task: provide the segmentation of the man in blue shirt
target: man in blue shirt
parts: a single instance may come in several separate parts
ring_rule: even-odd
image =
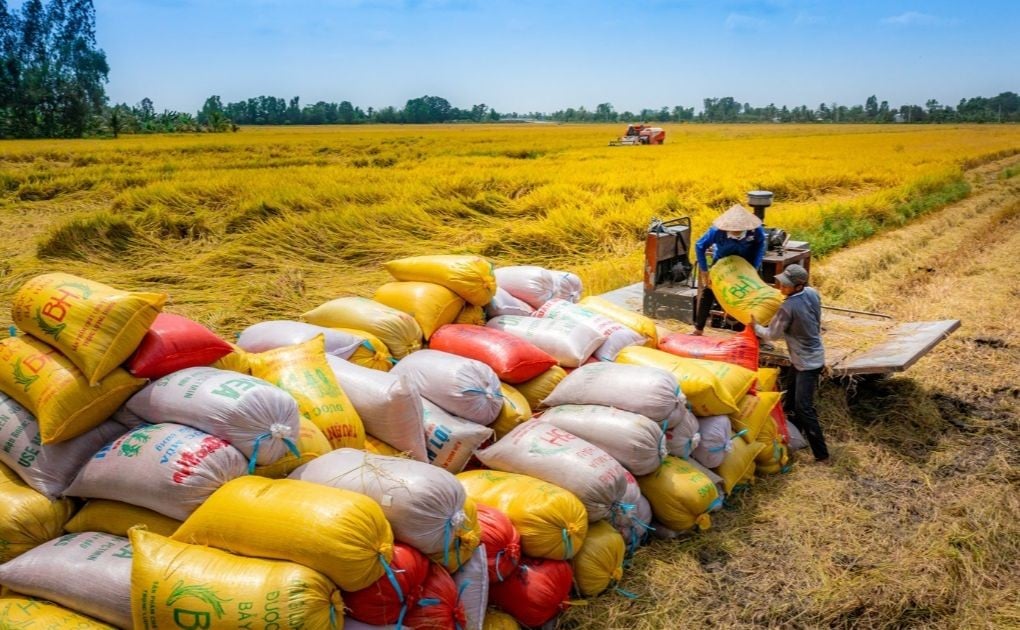
[[[760,219],[741,205],[736,204],[714,220],[711,228],[697,241],[695,249],[699,271],[700,282],[704,289],[698,303],[694,335],[701,335],[716,301],[715,296],[711,289],[711,283],[706,255],[710,247],[714,247],[713,262],[732,255],[739,255],[749,262],[755,269],[759,268],[766,251],[766,236]]]
[[[777,288],[784,294],[785,300],[770,322],[768,328],[757,324],[752,317],[751,322],[757,335],[765,340],[785,339],[792,364],[784,379],[785,395],[784,407],[790,414],[790,419],[805,436],[817,461],[828,464],[829,455],[814,405],[814,396],[821,373],[824,367],[824,350],[821,337],[821,300],[817,290],[807,286],[808,272],[801,266],[793,263],[775,277]]]

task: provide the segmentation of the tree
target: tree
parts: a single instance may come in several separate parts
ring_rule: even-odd
[[[879,115],[879,108],[877,98],[874,94],[867,98],[864,109],[867,118],[874,119]]]

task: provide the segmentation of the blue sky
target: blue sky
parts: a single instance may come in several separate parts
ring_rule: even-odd
[[[483,102],[502,112],[545,111],[609,101],[619,110],[679,105],[700,107],[703,97],[731,96],[755,104],[862,104],[871,93],[895,106],[935,99],[954,106],[960,98],[1020,90],[1020,1],[989,1],[651,0],[620,2],[589,0],[500,2],[488,0],[96,0],[98,39],[111,65],[108,94],[113,101],[135,103],[148,95],[159,109],[197,110],[208,95],[219,94],[225,102],[265,94],[288,98],[298,94],[303,102],[348,100],[363,107],[402,106],[407,99],[426,94],[443,96],[460,108]]]

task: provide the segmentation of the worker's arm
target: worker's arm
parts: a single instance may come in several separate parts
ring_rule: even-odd
[[[697,260],[699,268],[702,272],[707,272],[708,268],[706,254],[707,250],[714,242],[716,234],[718,230],[714,227],[710,227],[708,231],[698,240],[695,247]]]
[[[785,333],[791,322],[791,315],[789,309],[785,308],[785,303],[775,314],[767,327],[762,326],[752,319],[752,324],[754,328],[756,335],[763,340],[770,341],[778,339]]]
[[[755,269],[760,268],[767,248],[766,235],[763,227],[759,226],[755,231],[756,250],[753,265]]]

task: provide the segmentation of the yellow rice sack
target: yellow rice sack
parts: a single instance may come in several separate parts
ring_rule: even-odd
[[[337,328],[335,329],[364,339],[362,345],[358,347],[348,360],[362,367],[388,372],[396,362],[386,345],[376,336],[366,331],[347,328]]]
[[[637,478],[642,494],[650,502],[655,518],[669,529],[680,532],[694,529],[705,530],[710,527],[711,521],[708,512],[718,507],[721,501],[718,490],[713,481],[686,460],[668,455],[656,472]]]
[[[295,628],[322,629],[342,627],[343,605],[340,592],[324,574],[295,563],[240,557],[218,550],[178,542],[137,527],[129,533],[132,547],[131,598],[133,625],[136,630],[167,630],[223,628]]]
[[[485,326],[486,322],[485,311],[484,307],[468,304],[465,305],[453,323],[460,324]]]
[[[567,372],[560,366],[554,366],[545,372],[523,383],[517,384],[514,387],[527,401],[532,411],[539,409],[543,400],[548,397],[559,383],[567,376]]]
[[[321,430],[311,421],[305,418],[300,418],[300,426],[298,438],[295,443],[300,456],[296,457],[290,452],[272,464],[256,467],[254,474],[264,477],[277,479],[286,477],[290,472],[321,455],[331,452],[333,448],[329,441]]]
[[[496,291],[496,282],[493,265],[485,259],[478,256],[466,255],[432,255],[412,257],[387,262],[383,265],[395,279],[401,281],[415,281],[439,284],[451,290],[471,304],[477,306],[484,306],[492,300]]]
[[[467,497],[464,504],[465,519],[457,529],[452,539],[448,554],[438,553],[429,556],[433,561],[443,566],[451,574],[457,571],[470,561],[472,556],[481,543],[481,527],[478,520],[476,503],[471,497]]]
[[[288,560],[321,571],[344,590],[355,591],[366,587],[385,574],[384,565],[393,559],[393,534],[380,506],[365,495],[313,483],[290,479],[274,480],[248,476],[229,481],[218,490],[184,522],[172,538],[177,541],[214,547],[246,556]]]
[[[334,448],[348,447],[359,449],[364,448],[365,434],[364,426],[353,405],[339,384],[326,358],[324,335],[319,335],[305,343],[280,348],[261,353],[248,355],[253,376],[263,379],[289,392],[297,401],[302,416],[316,424]]]
[[[605,520],[590,524],[584,544],[571,560],[575,584],[582,595],[586,597],[597,596],[622,579],[624,562],[626,553],[626,544],[620,533]]]
[[[662,368],[674,374],[695,415],[699,416],[728,415],[739,411],[736,402],[745,395],[755,382],[756,372],[725,362],[679,357],[666,352],[641,346],[630,346],[623,349],[616,358],[617,363],[648,366]]]
[[[789,461],[789,455],[787,446],[778,438],[774,438],[767,443],[763,442],[759,435],[759,443],[763,445],[762,449],[755,459],[755,469],[756,473],[767,474],[779,474],[788,470]]]
[[[146,508],[116,501],[101,499],[92,499],[67,522],[64,529],[71,533],[100,532],[126,537],[130,528],[139,525],[144,526],[148,531],[170,537],[180,527],[181,522]]]
[[[580,301],[581,306],[612,319],[637,332],[647,339],[645,345],[652,348],[658,348],[658,334],[654,320],[642,314],[628,310],[598,296],[589,296]]]
[[[227,342],[232,347],[232,352],[222,357],[212,364],[210,367],[237,372],[248,375],[252,372],[248,363],[248,353],[244,350],[235,344]]]
[[[64,273],[39,275],[23,284],[12,300],[12,319],[18,327],[56,348],[81,370],[90,385],[95,385],[130,357],[136,349],[165,303],[167,295],[159,293],[134,293],[121,291],[100,283]]]
[[[416,320],[409,314],[369,299],[360,297],[344,297],[327,302],[303,314],[302,318],[309,323],[325,327],[363,330],[377,336],[393,356],[399,359],[421,348],[423,333]]]
[[[470,498],[477,502],[500,510],[511,520],[521,536],[522,548],[525,555],[559,560],[571,558],[581,548],[588,530],[587,510],[576,496],[560,487],[526,475],[485,470],[463,472],[457,475]]]
[[[30,411],[37,418],[43,444],[52,444],[73,438],[97,426],[107,419],[133,394],[145,385],[145,380],[132,377],[127,371],[120,368],[115,369],[95,387],[91,386],[83,374],[73,363],[54,348],[28,335],[7,338],[0,342],[0,389]]]
[[[482,630],[520,630],[520,626],[512,616],[503,612],[492,608],[488,608],[485,615]]]
[[[366,434],[364,450],[372,454],[401,457],[407,454],[369,434]]]
[[[14,594],[0,597],[0,628],[14,630],[116,630],[112,626],[49,602]]]
[[[746,442],[751,443],[756,441],[761,430],[768,424],[774,424],[770,414],[773,408],[779,401],[781,394],[777,392],[761,391],[757,395],[749,394],[744,396],[738,404],[739,409],[737,413],[729,416],[733,430],[739,433]]]
[[[383,285],[376,290],[374,298],[377,302],[411,315],[418,323],[426,340],[441,326],[455,322],[465,303],[456,293],[440,285],[426,282],[391,282]]]
[[[725,459],[716,469],[717,474],[722,477],[726,495],[731,494],[736,487],[749,485],[753,482],[755,470],[755,459],[765,447],[764,443],[756,442],[750,444],[734,435],[731,441],[734,448],[727,453]]]
[[[761,325],[767,325],[780,307],[784,299],[780,291],[765,284],[748,261],[741,256],[733,255],[724,258],[716,262],[709,270],[713,292],[725,312],[744,324],[748,324],[752,315]]]
[[[503,406],[497,419],[489,428],[493,429],[497,440],[503,437],[518,425],[532,418],[532,411],[527,399],[514,387],[505,383],[500,384],[503,402]]]
[[[72,503],[67,499],[51,500],[30,487],[15,473],[0,462],[0,565],[33,548],[57,537],[63,533],[63,528],[73,511]]]
[[[765,367],[760,367],[757,372],[757,381],[755,387],[757,391],[773,392],[778,390],[779,368]]]

